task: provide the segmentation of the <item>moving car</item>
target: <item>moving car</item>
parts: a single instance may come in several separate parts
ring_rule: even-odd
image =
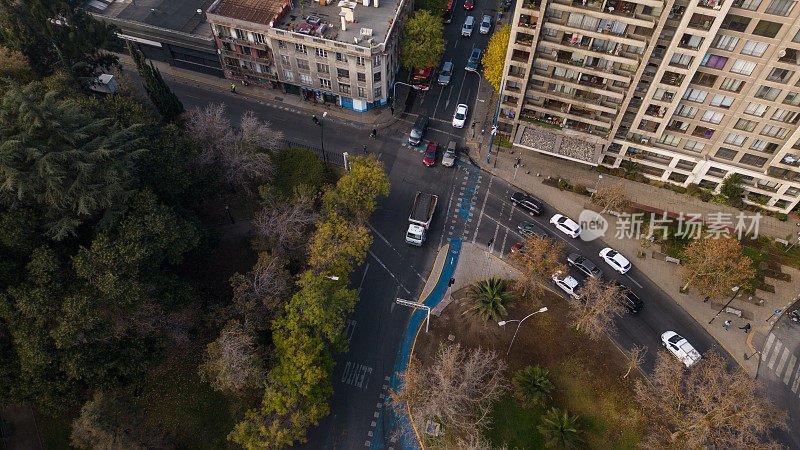
[[[451,79],[453,70],[453,61],[447,61],[443,64],[439,73],[438,80],[438,84],[444,86],[448,85]]]
[[[446,167],[452,167],[454,164],[456,159],[457,145],[454,140],[450,140],[447,147],[442,159],[442,165]]]
[[[492,19],[490,15],[485,14],[482,19],[481,22],[479,29],[479,33],[482,34],[487,34],[491,31],[492,23]]]
[[[548,238],[549,234],[537,224],[531,222],[523,221],[518,225],[518,229],[522,234],[530,236],[536,236],[540,238]]]
[[[423,164],[429,167],[431,167],[435,165],[437,151],[438,149],[438,143],[434,141],[429,141],[425,150],[423,158]]]
[[[661,336],[662,345],[666,347],[668,351],[680,360],[686,367],[690,367],[701,359],[701,355],[694,348],[686,339],[679,335],[674,331],[666,331]]]
[[[463,6],[465,10],[472,10],[474,7],[474,0],[464,0],[464,2]]]
[[[409,138],[409,144],[416,146],[420,143],[426,129],[427,129],[429,121],[428,117],[420,115],[417,119],[410,133]]]
[[[474,26],[474,17],[470,15],[465,18],[465,22],[462,26],[461,33],[462,37],[470,37]]]
[[[571,297],[574,299],[578,300],[581,298],[577,291],[579,287],[579,283],[576,279],[569,275],[565,276],[562,275],[561,271],[557,271],[552,277],[553,282],[561,289]]]
[[[540,215],[543,211],[544,207],[542,202],[538,199],[522,192],[516,192],[511,196],[511,200],[513,204],[527,210],[532,213],[536,215]]]
[[[477,72],[480,64],[482,51],[480,48],[473,48],[473,49],[467,62],[465,68],[465,70]]]
[[[629,260],[624,256],[618,252],[609,247],[607,247],[600,251],[599,256],[608,264],[615,270],[621,274],[624,274],[629,271],[632,266]]]
[[[592,261],[577,253],[570,253],[567,258],[568,264],[576,269],[584,275],[588,277],[597,278],[603,278],[603,273]]]
[[[452,122],[453,127],[458,128],[462,128],[464,127],[468,111],[468,106],[465,104],[458,104],[455,110]]]
[[[618,284],[622,291],[622,301],[624,305],[627,309],[630,314],[635,314],[642,310],[644,306],[644,302],[626,286],[621,284]]]
[[[556,227],[560,231],[564,233],[573,238],[576,238],[580,235],[581,229],[579,224],[573,220],[561,214],[556,214],[550,219],[550,223]]]

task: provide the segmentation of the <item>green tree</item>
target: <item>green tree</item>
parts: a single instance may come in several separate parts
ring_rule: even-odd
[[[215,390],[239,393],[246,389],[262,387],[265,375],[263,359],[257,354],[254,336],[243,327],[239,321],[231,320],[224,328],[217,339],[208,345],[202,362],[199,369],[199,373],[204,380],[209,381]]]
[[[512,302],[512,294],[507,288],[505,281],[494,277],[486,280],[474,283],[470,288],[468,293],[468,297],[472,304],[467,311],[472,315],[482,319],[484,326],[490,318],[496,322],[501,320],[502,316],[506,314],[507,307]]]
[[[503,78],[503,70],[505,65],[506,55],[510,39],[510,27],[506,25],[494,32],[489,41],[482,63],[484,67],[483,74],[486,79],[494,88],[496,92],[500,92]]]
[[[178,98],[170,89],[164,81],[159,70],[151,63],[146,61],[141,51],[133,45],[131,41],[127,41],[127,45],[128,51],[136,66],[138,73],[142,77],[144,86],[148,96],[162,117],[168,122],[172,122],[184,112],[184,108],[181,102]]]
[[[65,70],[76,78],[91,77],[104,70],[118,64],[117,56],[101,50],[119,51],[123,48],[121,40],[117,36],[117,28],[93,17],[84,9],[82,2],[71,0],[0,0],[0,41],[9,48],[24,54],[35,71],[42,76],[49,75],[60,69]]]
[[[35,76],[26,58],[22,53],[0,45],[0,79],[4,79],[9,78],[21,84],[25,84],[34,80]]]
[[[72,423],[71,442],[74,447],[110,450],[118,450],[129,449],[134,450],[157,449],[165,449],[171,447],[163,433],[147,424],[142,409],[120,393],[110,393],[98,392],[81,409],[80,415]]]
[[[343,349],[343,337],[341,333],[345,326],[345,319],[349,316],[358,300],[357,292],[346,287],[340,280],[336,281],[330,279],[325,276],[308,271],[301,275],[298,282],[299,290],[293,297],[287,309],[287,314],[284,319],[291,322],[295,322],[312,329],[330,345],[336,349]]]
[[[382,162],[378,161],[373,154],[366,157],[356,157],[351,159],[349,172],[339,179],[335,187],[326,193],[325,202],[328,209],[340,211],[344,214],[355,219],[360,222],[365,222],[377,207],[377,197],[389,195],[390,185]]]
[[[140,125],[123,128],[116,126],[112,119],[95,117],[83,111],[77,102],[67,99],[59,99],[55,91],[43,92],[41,84],[31,83],[23,89],[13,84],[0,100],[0,189],[26,204],[35,205],[41,212],[48,235],[57,240],[61,240],[74,233],[77,227],[96,216],[101,216],[101,226],[111,225],[123,212],[126,201],[133,192],[136,182],[134,171],[136,160],[143,154]]]
[[[523,369],[516,371],[512,379],[512,385],[514,389],[515,396],[527,407],[532,407],[544,402],[554,388],[549,378],[549,372],[536,365],[535,367],[527,366]]]
[[[367,228],[361,225],[350,223],[338,214],[332,213],[328,219],[320,223],[316,232],[312,239],[309,250],[310,254],[309,263],[317,273],[323,273],[342,278],[348,277],[354,267],[361,264],[366,256],[366,252],[372,242],[372,238]]]
[[[445,42],[443,38],[443,25],[440,15],[434,15],[424,9],[416,12],[407,19],[403,25],[399,40],[400,53],[399,58],[400,64],[410,70],[435,66],[438,62],[444,50]]]
[[[537,428],[546,438],[545,446],[549,448],[574,448],[580,441],[580,436],[582,432],[578,424],[578,416],[570,416],[567,411],[563,411],[555,407],[551,407],[541,418],[541,423]]]
[[[742,185],[742,175],[737,173],[732,173],[725,177],[720,188],[720,193],[726,197],[730,201],[732,205],[736,206],[742,203],[741,199],[744,192],[744,189]]]

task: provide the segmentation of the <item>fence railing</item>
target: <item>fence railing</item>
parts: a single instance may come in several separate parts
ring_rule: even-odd
[[[327,149],[323,152],[322,148],[285,139],[284,138],[281,142],[283,148],[299,148],[308,150],[313,152],[323,159],[324,162],[337,165],[337,166],[344,167],[344,159],[343,152],[329,150]],[[356,152],[351,148],[348,152],[352,155]]]

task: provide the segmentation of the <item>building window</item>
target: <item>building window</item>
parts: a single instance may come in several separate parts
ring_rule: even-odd
[[[337,77],[340,78],[350,79],[349,71],[346,69],[337,68]]]
[[[757,64],[754,62],[744,60],[736,59],[731,67],[729,72],[740,74],[747,76],[751,75]]]
[[[679,105],[675,112],[676,115],[688,118],[694,118],[699,110],[698,108],[686,105]]]
[[[671,102],[675,95],[675,93],[661,88],[657,88],[652,98],[659,101]]]
[[[710,87],[714,85],[718,77],[717,75],[708,74],[703,72],[697,71],[692,79],[692,83]]]
[[[724,108],[729,108],[732,104],[735,99],[733,97],[723,96],[725,95],[715,94],[710,103],[710,106],[714,106]]]
[[[381,80],[381,76],[382,72],[378,71],[373,74],[373,81],[376,82],[380,82]]]
[[[718,34],[712,42],[711,47],[727,51],[733,51],[739,41],[738,37],[731,36],[720,34]]]
[[[754,102],[750,102],[744,112],[744,113],[754,115],[760,117],[762,117],[768,108],[768,106]]]
[[[327,55],[327,50],[320,48],[315,48],[315,52],[317,57],[327,58],[328,54]]]
[[[365,58],[363,57],[357,56],[356,59],[356,65],[359,66],[365,66]]]
[[[748,132],[753,131],[758,123],[755,121],[744,119],[739,119],[734,126],[735,129],[742,130]]]
[[[749,18],[732,14],[728,14],[725,18],[721,25],[721,28],[728,29],[733,31],[744,32],[749,24],[751,19]]]
[[[336,60],[339,62],[345,63],[348,62],[347,55],[339,52],[336,52]]]
[[[297,65],[299,69],[308,70],[310,69],[309,64],[307,60],[299,59],[297,59]]]
[[[680,137],[676,136],[665,133],[656,141],[659,143],[674,147],[678,145],[680,141]]]
[[[358,82],[366,82],[366,74],[361,72],[358,72],[357,74],[357,78]]]
[[[696,89],[690,88],[686,90],[686,91],[683,97],[684,101],[685,100],[701,103],[704,101],[707,95],[707,92]]]
[[[768,142],[760,139],[755,139],[751,144],[749,148],[752,150],[759,151],[763,151],[767,148]]]
[[[724,142],[730,144],[738,146],[742,146],[746,140],[748,138],[745,136],[733,133],[729,133]]]
[[[715,129],[711,129],[703,126],[696,126],[692,133],[693,136],[702,137],[708,139],[710,139],[713,135],[715,133]]]
[[[762,135],[770,137],[774,137],[780,139],[785,139],[789,131],[788,129],[768,124],[765,124],[760,133]]]
[[[782,25],[779,23],[772,22],[765,20],[760,20],[757,24],[752,33],[756,35],[765,37],[770,38],[774,38],[780,30]]]
[[[324,89],[331,89],[331,81],[328,79],[323,78],[319,78],[320,87]]]
[[[763,42],[752,40],[747,40],[744,45],[741,51],[741,54],[753,56],[757,57],[761,57],[765,53],[769,46],[769,44]]]
[[[741,91],[745,83],[744,81],[732,78],[725,78],[718,89],[725,90],[735,92],[737,93]]]
[[[684,146],[684,149],[695,152],[701,152],[704,148],[706,144],[702,143],[692,140],[688,140]]]
[[[350,94],[351,90],[351,86],[348,84],[339,83],[339,90],[341,93]]]
[[[378,99],[382,96],[382,90],[380,86],[374,88],[374,96],[377,100]]]
[[[285,55],[281,55],[281,61],[282,65],[287,66],[291,65],[290,64],[290,59],[289,57]]]
[[[381,55],[376,55],[373,59],[373,67],[379,67],[381,63]]]
[[[800,118],[800,113],[790,111],[783,109],[777,109],[770,119],[791,124],[796,124]]]
[[[724,118],[724,114],[719,112],[708,110],[703,115],[700,120],[706,122],[715,124],[719,124],[722,120]]]
[[[299,76],[299,78],[300,82],[305,84],[310,85],[312,84],[312,80],[309,74],[300,73]]]
[[[709,67],[716,69],[723,69],[728,59],[727,57],[707,53],[701,61],[701,66]]]
[[[281,49],[285,49],[286,47],[286,43],[287,42],[280,40],[277,41],[278,45],[278,48]]]
[[[758,90],[754,96],[757,98],[763,99],[771,101],[775,100],[781,92],[781,89],[765,86],[761,86]]]
[[[254,37],[256,42],[260,44],[266,44],[266,37],[264,34],[260,33],[253,33]]]
[[[773,68],[769,75],[767,77],[767,81],[770,81],[782,83],[787,83],[794,73],[795,72],[787,69]]]
[[[358,87],[357,92],[358,90],[358,97],[366,98],[367,96],[366,92],[366,88],[362,87]]]
[[[767,162],[767,158],[755,155],[747,154],[743,154],[739,161],[740,164],[748,165],[756,167],[761,167]]]
[[[725,148],[719,148],[715,155],[716,158],[719,158],[731,161],[735,158],[738,152],[734,150]]]
[[[796,2],[792,0],[772,0],[764,12],[767,14],[770,14],[787,17],[794,7]]]
[[[326,64],[316,63],[317,72],[327,74],[329,73],[329,66]]]
[[[670,61],[670,64],[682,67],[687,67],[692,61],[694,57],[692,56],[679,53],[674,53]]]
[[[750,10],[755,11],[761,4],[762,0],[735,0],[732,5],[733,7]]]
[[[307,49],[305,45],[296,43],[295,45],[295,49],[297,53],[307,54]]]
[[[787,104],[795,106],[799,106],[800,104],[800,93],[790,92],[783,101],[784,104]]]
[[[793,39],[792,38],[792,42],[799,43],[800,43],[800,31],[798,31],[795,35]]]
[[[285,82],[286,81],[293,82],[294,80],[294,73],[290,70],[284,69],[283,73]]]

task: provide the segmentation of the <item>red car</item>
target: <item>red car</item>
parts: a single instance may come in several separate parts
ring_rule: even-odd
[[[423,160],[423,164],[429,167],[431,167],[435,165],[437,150],[438,152],[438,143],[434,141],[430,141],[427,145],[424,155]]]
[[[463,6],[465,10],[473,10],[474,6],[474,0],[464,0],[464,2]]]

